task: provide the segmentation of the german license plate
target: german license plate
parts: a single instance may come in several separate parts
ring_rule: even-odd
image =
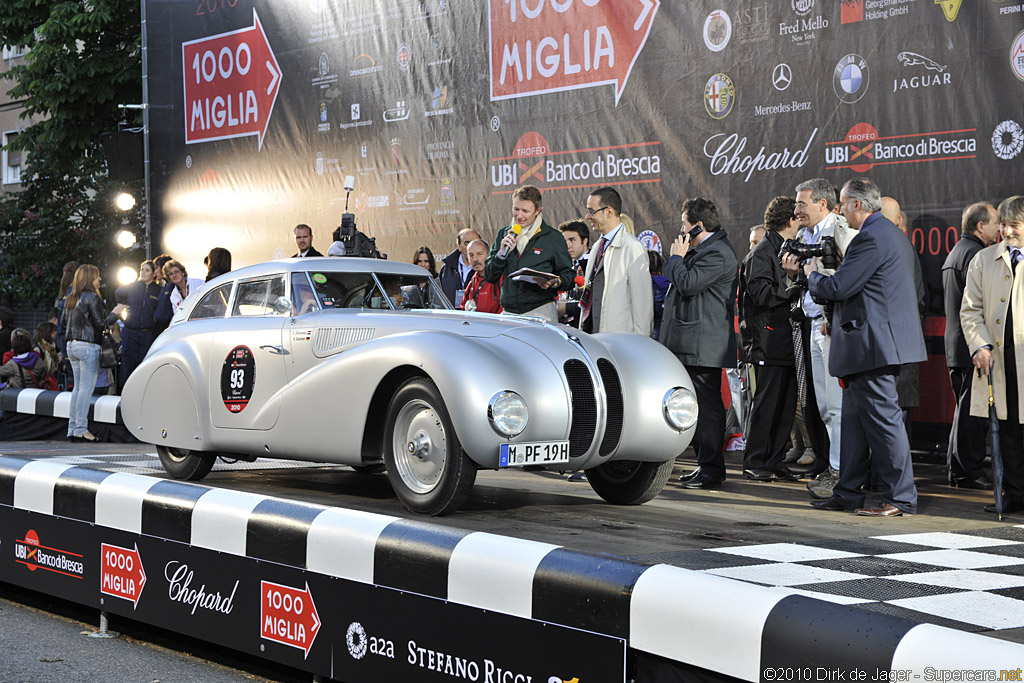
[[[554,441],[550,442],[520,443],[516,444],[504,444],[500,445],[499,467],[517,467],[531,465],[541,465],[564,464],[569,462],[569,441]]]

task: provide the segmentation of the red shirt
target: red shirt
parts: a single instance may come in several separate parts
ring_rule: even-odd
[[[500,284],[490,283],[483,280],[479,273],[475,272],[466,287],[463,298],[458,307],[464,310],[466,302],[470,300],[475,300],[477,305],[476,311],[486,313],[502,313],[502,308],[500,302]]]

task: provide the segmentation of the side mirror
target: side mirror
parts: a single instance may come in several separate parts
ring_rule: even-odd
[[[280,296],[274,301],[273,306],[276,313],[282,315],[290,314],[292,312],[293,308],[292,302],[285,296]]]

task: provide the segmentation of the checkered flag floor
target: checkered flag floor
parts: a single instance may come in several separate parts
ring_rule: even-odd
[[[972,632],[1024,628],[1024,526],[1003,526],[955,533],[919,533],[824,541],[809,544],[779,543],[647,554],[632,559],[670,564],[842,604],[851,605],[908,619]]]

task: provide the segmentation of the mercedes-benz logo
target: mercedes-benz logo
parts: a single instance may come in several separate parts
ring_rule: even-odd
[[[792,77],[791,68],[786,63],[779,63],[774,69],[772,75],[772,82],[775,88],[780,91],[786,90],[791,83]]]

